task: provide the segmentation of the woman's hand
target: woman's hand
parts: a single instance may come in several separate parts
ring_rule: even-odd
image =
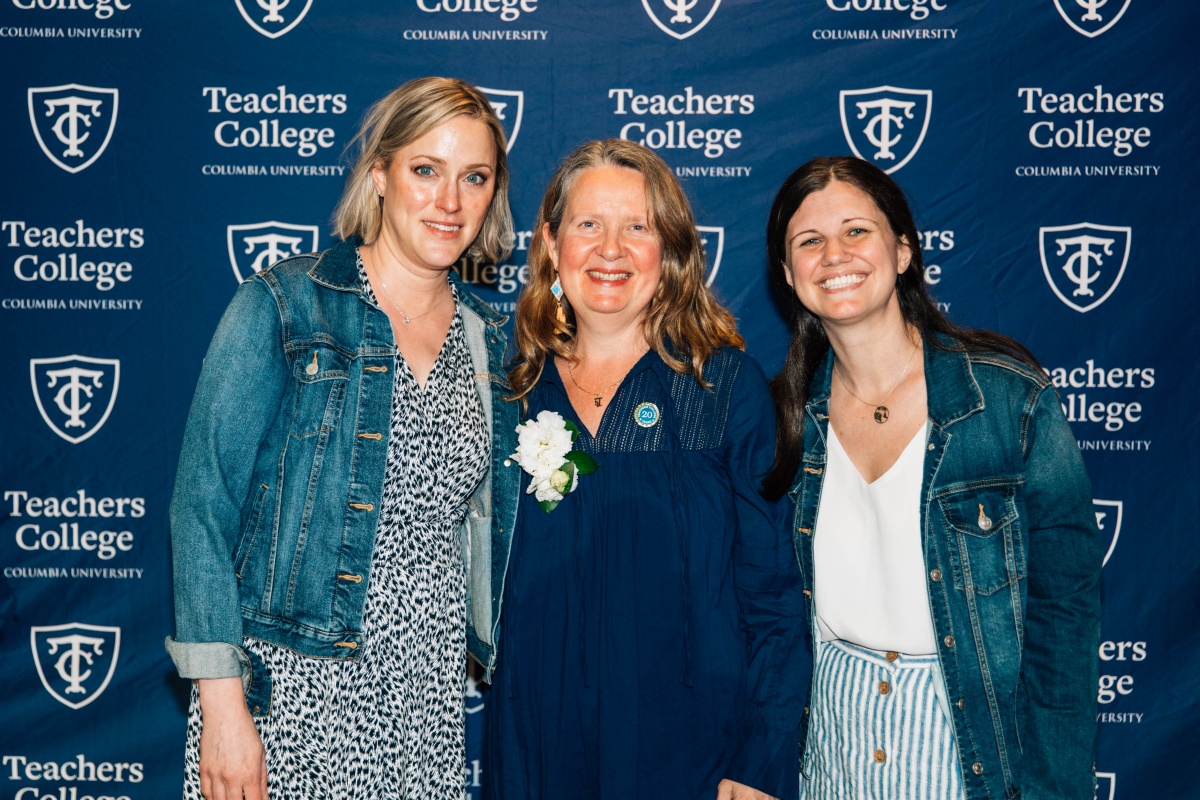
[[[265,755],[257,729],[245,701],[240,678],[198,680],[202,723],[199,747],[200,790],[203,796],[210,800],[268,800]]]
[[[776,800],[778,799],[743,784],[738,783],[728,779],[723,779],[719,784],[716,800]]]

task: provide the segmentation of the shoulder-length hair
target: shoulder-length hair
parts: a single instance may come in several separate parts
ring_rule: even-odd
[[[720,305],[704,282],[705,256],[689,203],[668,165],[654,152],[629,140],[609,139],[585,143],[568,156],[553,175],[537,216],[529,251],[527,284],[517,304],[515,326],[517,355],[510,376],[514,399],[524,398],[540,379],[548,354],[573,359],[575,346],[574,315],[564,296],[562,304],[567,320],[565,327],[557,321],[557,303],[550,289],[557,276],[541,231],[547,226],[551,236],[557,238],[574,182],[582,171],[608,165],[637,171],[645,180],[651,227],[660,239],[662,251],[661,278],[647,308],[643,325],[643,336],[664,362],[681,375],[689,373],[703,386],[703,366],[714,351],[724,346],[745,347],[732,315]]]
[[[494,193],[479,234],[466,253],[471,257],[497,264],[508,256],[513,242],[513,223],[508,201],[509,175],[507,166],[505,134],[486,97],[478,88],[461,80],[441,77],[424,77],[409,81],[379,100],[368,110],[361,128],[347,148],[359,147],[359,154],[333,217],[334,233],[343,240],[358,236],[367,244],[373,243],[381,232],[383,199],[377,196],[370,175],[374,167],[387,167],[396,152],[440,125],[458,116],[466,116],[484,123],[492,134],[496,158]]]
[[[848,156],[814,158],[797,169],[782,184],[770,210],[767,227],[767,258],[770,277],[782,294],[789,298],[791,338],[783,369],[770,383],[777,416],[776,460],[764,483],[764,495],[775,500],[788,491],[802,459],[805,409],[816,370],[829,349],[829,341],[818,318],[800,303],[794,291],[785,285],[784,272],[787,267],[786,230],[790,221],[808,195],[822,190],[835,180],[847,183],[867,194],[887,219],[894,237],[907,243],[912,256],[908,269],[897,277],[897,295],[903,320],[919,332],[926,346],[946,347],[934,334],[949,336],[958,350],[1000,352],[1040,369],[1037,360],[1024,346],[1010,338],[994,332],[961,327],[949,321],[929,295],[925,284],[921,243],[912,214],[903,190],[890,176],[869,162]]]

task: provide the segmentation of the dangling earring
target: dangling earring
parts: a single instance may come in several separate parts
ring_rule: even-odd
[[[562,300],[564,293],[559,277],[556,272],[556,277],[550,288],[550,290],[556,301],[556,316],[557,328],[562,332],[568,332],[568,324],[566,315]]]

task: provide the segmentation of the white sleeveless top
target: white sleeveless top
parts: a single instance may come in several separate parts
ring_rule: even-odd
[[[864,480],[838,440],[831,424],[828,428],[828,455],[814,535],[815,607],[822,640],[844,640],[870,649],[918,655],[937,652],[929,603],[920,527],[920,497],[925,449],[929,422],[920,428],[890,469],[870,485]]]

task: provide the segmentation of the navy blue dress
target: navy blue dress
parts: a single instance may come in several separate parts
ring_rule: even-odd
[[[737,349],[716,352],[704,370],[711,392],[667,367],[652,349],[635,365],[617,390],[593,439],[576,417],[558,371],[550,364],[530,396],[529,418],[546,408],[576,422],[582,432],[575,446],[593,454],[601,465],[550,513],[543,512],[532,494],[523,494],[504,591],[497,670],[488,702],[485,782],[493,800],[601,800],[714,798],[719,780],[729,778],[782,798],[797,797],[798,733],[805,688],[792,678],[796,662],[806,659],[800,578],[782,506],[765,502],[756,491],[774,456],[774,416],[765,380],[757,363]]]

